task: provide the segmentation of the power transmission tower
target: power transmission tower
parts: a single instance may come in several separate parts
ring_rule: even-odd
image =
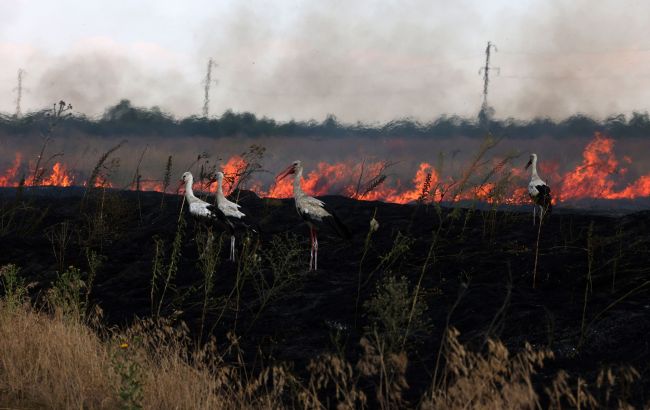
[[[492,48],[496,52],[498,51],[496,46],[489,41],[488,42],[485,51],[486,56],[485,65],[479,69],[479,75],[483,74],[484,85],[483,90],[483,100],[479,114],[479,119],[482,123],[486,123],[492,116],[494,110],[488,105],[488,97],[489,75],[491,70],[496,70],[499,75],[501,69],[498,67],[490,67],[490,57]]]
[[[25,72],[23,69],[19,69],[18,72],[18,84],[16,88],[13,90],[17,92],[16,105],[16,110],[15,114],[16,118],[18,118],[22,116],[21,108],[21,104],[23,88],[22,83]]]
[[[206,76],[204,80],[204,98],[203,113],[203,117],[208,117],[209,113],[209,101],[210,103],[209,96],[210,89],[212,82],[212,68],[217,66],[211,57],[208,62],[207,68],[207,72]]]

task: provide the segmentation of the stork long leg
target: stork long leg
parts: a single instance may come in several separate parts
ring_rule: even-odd
[[[235,235],[231,235],[231,239],[230,254],[230,259],[231,261],[235,261]]]
[[[314,230],[314,256],[315,254],[314,261],[314,270],[317,270],[318,252],[318,245],[317,232],[318,231]]]
[[[314,252],[314,231],[313,227],[310,226],[310,257],[309,270],[311,271],[313,266]]]
[[[538,206],[534,205],[533,208],[533,225],[535,225],[536,215],[536,207]]]

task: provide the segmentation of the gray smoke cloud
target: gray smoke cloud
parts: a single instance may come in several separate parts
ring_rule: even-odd
[[[146,106],[162,106],[171,112],[183,112],[183,107],[190,107],[196,104],[193,97],[187,93],[189,86],[180,72],[171,69],[162,71],[149,71],[144,67],[138,66],[128,55],[103,51],[98,53],[82,53],[57,58],[52,61],[39,78],[36,87],[38,94],[37,100],[44,104],[62,99],[73,104],[77,111],[93,115],[101,114],[108,104],[113,104],[123,98],[132,99]]]
[[[401,3],[381,2],[370,8],[366,2],[335,2],[307,4],[287,16],[281,26],[268,19],[268,10],[241,5],[231,16],[217,16],[199,37],[204,39],[199,56],[214,55],[220,63],[217,74],[221,80],[215,99],[218,107],[258,112],[284,119],[293,117],[322,119],[327,112],[349,121],[384,121],[404,116],[412,116],[424,119],[452,110],[472,115],[480,102],[480,78],[474,75],[468,83],[462,66],[474,74],[481,60],[482,40],[476,42],[476,55],[458,59],[456,50],[465,50],[475,39],[470,36],[453,35],[454,29],[465,19],[481,24],[480,16],[462,1],[451,7],[440,7],[440,3],[423,1]],[[470,94],[475,100],[466,106],[464,100]]]
[[[614,1],[593,2],[577,1],[528,2],[521,8],[498,6],[489,16],[470,2],[445,3],[427,1],[383,2],[371,9],[366,3],[327,2],[304,6],[289,18],[288,31],[276,26],[267,18],[268,10],[242,7],[219,23],[220,30],[206,30],[201,55],[217,55],[224,66],[218,71],[223,80],[220,106],[244,109],[280,117],[322,118],[325,113],[333,113],[346,120],[384,121],[405,115],[427,120],[443,113],[475,115],[481,100],[482,80],[476,73],[484,58],[483,51],[487,40],[493,40],[500,50],[492,56],[492,64],[501,68],[501,76],[492,71],[489,100],[501,117],[513,116],[523,118],[538,116],[562,117],[580,112],[602,117],[616,111],[646,110],[650,78],[643,69],[650,63],[650,42],[645,40],[646,16],[650,14],[650,3],[636,2],[624,6]]]
[[[191,48],[180,54],[153,48],[134,48],[124,42],[89,42],[55,55],[34,45],[25,52],[0,46],[0,55],[6,63],[0,73],[3,95],[11,97],[18,66],[28,71],[24,101],[27,108],[41,108],[61,99],[71,102],[80,112],[96,115],[124,97],[143,107],[156,105],[178,116],[200,114],[203,101],[202,79],[209,56],[219,63],[212,76],[219,80],[212,90],[211,113],[218,115],[226,109],[251,112],[283,120],[323,119],[328,113],[348,122],[383,122],[402,117],[430,120],[444,113],[475,116],[481,104],[482,80],[477,71],[483,64],[485,43],[491,39],[500,50],[493,55],[493,65],[501,68],[500,75],[492,71],[489,101],[499,117],[531,118],[537,116],[564,117],[578,112],[603,117],[615,112],[647,109],[650,79],[644,68],[650,65],[650,42],[645,34],[650,2],[634,2],[544,1],[480,3],[470,0],[454,2],[416,0],[406,1],[345,2],[337,1],[301,3],[267,2],[235,3],[217,10],[207,8],[202,19],[187,25],[195,40]],[[11,20],[14,8],[4,3],[0,9],[0,23]],[[12,112],[13,98],[5,98],[0,107],[4,112]]]
[[[501,60],[503,78],[495,77],[494,97],[500,104],[499,110],[523,117],[540,116],[560,117],[580,112],[603,117],[616,112],[629,112],[633,110],[647,110],[649,76],[644,68],[650,63],[650,42],[643,33],[647,26],[647,16],[650,11],[650,3],[603,1],[599,2],[579,1],[569,2],[554,0],[536,3],[520,21],[506,13],[502,16],[504,22],[510,20],[514,25],[505,25],[507,32],[505,46],[497,58]]]

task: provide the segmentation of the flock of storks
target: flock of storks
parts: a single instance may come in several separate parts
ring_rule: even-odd
[[[257,232],[253,224],[248,221],[245,214],[241,210],[241,206],[227,199],[223,192],[223,184],[224,174],[218,171],[215,176],[217,184],[216,203],[211,204],[196,197],[193,192],[193,175],[189,172],[185,172],[182,176],[180,183],[185,185],[185,199],[188,204],[190,214],[200,219],[218,223],[231,236],[230,247],[230,260],[235,261],[235,235],[236,231]],[[323,201],[307,195],[301,188],[303,168],[301,161],[295,161],[276,177],[276,183],[290,175],[294,175],[293,188],[293,195],[297,211],[310,230],[311,248],[309,270],[317,270],[318,262],[318,228],[325,223],[335,230],[340,237],[348,240],[352,237],[349,230],[336,215]],[[530,159],[525,168],[532,167],[532,175],[528,187],[528,192],[534,203],[533,224],[534,226],[538,206],[540,209],[540,225],[546,213],[551,211],[552,207],[550,188],[539,176],[537,172],[537,154],[531,154]]]

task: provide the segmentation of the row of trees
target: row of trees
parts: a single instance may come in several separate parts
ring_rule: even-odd
[[[237,113],[228,110],[220,116],[207,118],[194,116],[178,119],[156,107],[148,108],[134,107],[129,100],[122,100],[116,105],[108,108],[100,118],[92,118],[82,115],[72,115],[61,121],[59,128],[69,133],[104,136],[121,135],[154,135],[174,137],[183,136],[207,136],[216,138],[230,136],[262,137],[267,136],[292,136],[299,137],[312,136],[337,138],[351,136],[380,137],[446,138],[458,136],[483,137],[487,126],[495,134],[518,138],[533,138],[545,135],[558,137],[582,135],[591,136],[596,131],[608,133],[617,137],[641,137],[650,136],[650,115],[646,112],[640,113],[636,112],[628,116],[621,114],[611,116],[604,120],[599,120],[580,114],[558,121],[547,118],[538,118],[528,121],[511,119],[499,120],[490,119],[488,124],[477,119],[444,115],[430,122],[423,123],[412,119],[399,119],[381,125],[355,124],[344,124],[331,115],[321,122],[313,120],[280,122],[264,117],[260,118],[249,112]],[[41,131],[49,111],[31,112],[23,117],[0,115],[0,132],[6,135],[15,134],[29,134]]]

